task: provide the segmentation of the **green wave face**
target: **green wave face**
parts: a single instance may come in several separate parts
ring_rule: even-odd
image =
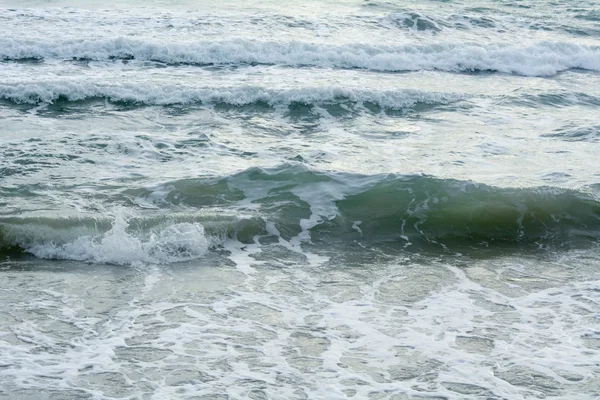
[[[499,188],[471,182],[439,179],[427,176],[360,175],[314,171],[297,163],[270,169],[252,168],[228,177],[213,179],[191,179],[165,183],[158,188],[165,195],[157,200],[152,188],[128,189],[115,194],[110,203],[125,204],[133,198],[153,199],[157,207],[149,213],[136,212],[130,205],[126,212],[134,216],[63,218],[0,218],[0,246],[5,254],[23,251],[52,258],[60,258],[63,250],[73,248],[85,238],[87,247],[101,246],[107,238],[119,234],[150,252],[164,251],[165,246],[173,254],[194,253],[184,238],[196,226],[203,230],[194,233],[207,238],[207,250],[218,248],[228,239],[246,243],[274,243],[269,238],[318,247],[361,245],[394,247],[401,251],[467,252],[474,250],[522,247],[563,249],[589,246],[600,241],[600,202],[591,194],[549,187],[525,188]],[[44,246],[51,246],[54,250],[47,252]]]
[[[296,166],[290,166],[271,170],[253,169],[230,178],[229,185],[243,189],[250,182],[262,182],[271,187],[265,195],[255,201],[263,206],[265,216],[275,202],[286,202],[286,206],[275,207],[275,219],[278,225],[291,228],[298,225],[301,218],[308,219],[314,214],[318,214],[318,222],[310,229],[313,240],[362,240],[370,243],[387,242],[411,243],[418,248],[420,244],[455,244],[491,246],[502,243],[564,246],[577,246],[596,241],[600,238],[600,203],[593,195],[551,187],[523,188],[499,188],[471,182],[439,179],[427,176],[376,175],[372,176],[316,172]]]
[[[445,245],[473,245],[492,246],[498,243],[527,244],[560,246],[579,245],[600,239],[600,203],[582,194],[545,187],[530,189],[504,189],[466,182],[440,180],[428,178],[415,178],[407,181],[393,177],[364,192],[349,197],[337,203],[341,215],[334,222],[347,229],[352,221],[361,221],[359,227],[365,237],[374,240],[397,240],[402,238],[406,241]]]

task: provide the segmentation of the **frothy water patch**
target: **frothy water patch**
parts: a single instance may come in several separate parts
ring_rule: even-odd
[[[285,256],[256,264],[252,278],[245,276],[235,267],[195,265],[132,269],[85,269],[94,275],[94,285],[89,285],[89,274],[67,273],[67,281],[42,268],[18,272],[5,265],[3,269],[23,283],[20,291],[7,292],[2,307],[12,309],[8,320],[0,321],[0,343],[4,356],[0,375],[6,389],[23,396],[32,388],[103,398],[155,396],[167,398],[193,396],[244,398],[328,399],[359,398],[432,398],[463,399],[544,398],[558,396],[593,399],[598,353],[593,326],[598,306],[596,259],[573,253],[554,260],[511,258],[454,265],[436,261],[401,258],[385,264],[374,263],[351,269],[338,265],[314,268]]]

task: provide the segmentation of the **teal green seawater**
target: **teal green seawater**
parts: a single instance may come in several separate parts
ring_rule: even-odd
[[[0,399],[597,399],[600,395],[600,294],[600,15],[595,1],[410,1],[310,0],[300,2],[156,0],[149,1],[0,0]]]

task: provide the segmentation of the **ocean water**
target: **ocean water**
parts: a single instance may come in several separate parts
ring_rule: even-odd
[[[600,6],[593,0],[514,0],[448,1],[369,0],[241,1],[147,0],[143,1],[0,0],[0,399],[453,399],[599,399],[600,391]]]

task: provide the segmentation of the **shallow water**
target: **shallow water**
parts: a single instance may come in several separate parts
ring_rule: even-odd
[[[480,3],[385,1],[228,2],[214,6],[192,1],[98,2],[32,0],[0,3],[0,398],[17,399],[491,399],[593,399],[600,396],[600,266],[600,147],[600,15],[594,2],[485,1]]]

